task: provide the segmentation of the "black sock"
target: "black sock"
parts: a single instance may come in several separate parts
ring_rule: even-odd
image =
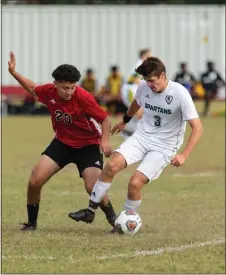
[[[96,211],[100,204],[92,201],[91,199],[89,202],[88,210],[92,212],[95,212]]]
[[[34,224],[35,223],[36,223],[38,215],[39,208],[39,204],[28,204],[27,207],[28,219],[28,223]]]
[[[100,204],[100,207],[105,214],[108,220],[109,219],[114,219],[116,216],[114,209],[110,201],[110,199],[107,205],[103,205],[103,203]]]

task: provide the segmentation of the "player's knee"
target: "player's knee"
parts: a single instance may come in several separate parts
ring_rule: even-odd
[[[140,182],[139,178],[135,177],[132,177],[129,183],[129,188],[130,192],[135,192],[139,191],[142,187],[143,185],[141,181]]]
[[[117,161],[109,161],[106,166],[105,165],[104,172],[109,176],[113,176],[120,170],[116,162]]]
[[[42,188],[43,184],[42,180],[40,178],[36,177],[31,177],[29,180],[28,184],[29,188],[31,188],[33,190],[40,190]]]

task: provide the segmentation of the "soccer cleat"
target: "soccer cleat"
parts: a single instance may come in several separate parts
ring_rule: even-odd
[[[117,231],[117,230],[116,226],[115,228],[114,226],[113,229],[108,233],[113,234],[119,233]]]
[[[78,222],[81,221],[85,222],[86,223],[92,223],[95,217],[95,212],[93,212],[88,209],[83,209],[81,210],[80,210],[76,212],[72,212],[68,214],[69,217]]]
[[[115,225],[116,216],[112,216],[114,217],[108,217],[110,218],[106,217],[109,224],[110,224],[114,229]]]
[[[29,231],[36,230],[37,224],[37,222],[33,223],[34,224],[30,223],[22,223],[20,224],[24,226],[23,227],[22,226],[21,231]]]

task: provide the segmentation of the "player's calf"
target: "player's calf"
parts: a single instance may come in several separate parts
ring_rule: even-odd
[[[113,227],[114,227],[116,218],[116,215],[113,207],[110,201],[107,201],[109,202],[105,205],[103,204],[103,200],[100,205],[101,210],[105,213],[106,217],[107,220],[109,224]]]
[[[28,221],[29,222],[21,224],[24,226],[21,229],[22,231],[27,230],[35,230],[37,226],[37,222],[39,210],[39,204],[40,200],[41,190],[46,180],[44,180],[35,174],[34,170],[33,172],[30,179],[28,183],[27,192],[27,209]]]
[[[141,191],[144,184],[148,183],[149,179],[142,173],[140,171],[136,170],[136,171],[132,176],[129,182],[128,189],[128,197],[132,199],[136,199],[136,200],[141,198]]]
[[[27,193],[27,209],[28,221],[27,223],[23,223],[23,226],[21,230],[35,230],[37,226],[37,221],[39,209],[40,196],[42,185],[35,181],[31,179],[30,179],[28,184]]]
[[[124,208],[127,210],[135,210],[140,206],[141,202],[142,195],[141,192],[142,188],[144,185],[144,184],[148,183],[149,180],[144,174],[137,170],[131,178],[128,186],[128,190],[127,199],[125,203]]]
[[[132,200],[140,200],[141,198],[141,192],[143,185],[143,183],[137,178],[133,178],[133,176],[129,183],[128,188],[128,198],[130,198]]]

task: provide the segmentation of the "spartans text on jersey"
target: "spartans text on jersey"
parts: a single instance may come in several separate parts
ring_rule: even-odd
[[[172,114],[171,110],[170,109],[166,109],[161,107],[151,105],[147,103],[145,103],[145,108],[148,109],[149,109],[156,112],[161,113],[168,114]]]

